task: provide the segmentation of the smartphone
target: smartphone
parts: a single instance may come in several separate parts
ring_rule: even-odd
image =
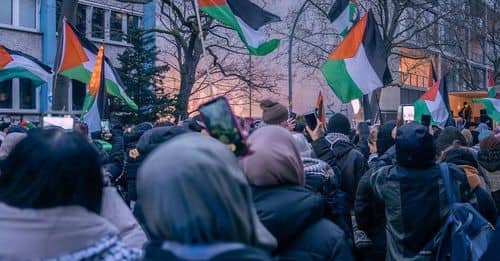
[[[228,145],[235,155],[242,156],[247,153],[247,148],[244,135],[238,122],[229,104],[228,100],[224,97],[219,97],[202,105],[198,110],[200,113],[203,122],[206,126],[207,130],[211,136]]]
[[[317,115],[315,111],[313,111],[311,112],[304,115],[304,116],[307,126],[312,130],[316,129],[317,125]]]
[[[73,118],[63,117],[55,117],[45,116],[44,118],[43,116],[42,126],[45,127],[49,127],[53,126],[55,127],[59,127],[65,130],[73,130],[74,126],[74,120]]]
[[[431,116],[429,115],[422,115],[421,118],[421,124],[424,126],[429,127],[431,124]]]
[[[110,125],[109,120],[105,120],[101,121],[101,127],[102,133],[109,133],[110,131]]]
[[[289,114],[289,118],[294,119],[298,118],[297,117],[297,114],[294,112],[290,112]]]

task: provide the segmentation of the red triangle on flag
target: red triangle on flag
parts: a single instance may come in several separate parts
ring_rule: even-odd
[[[12,57],[6,49],[1,46],[0,47],[0,68],[2,68],[4,67],[12,61],[13,59]]]
[[[495,85],[494,73],[491,71],[489,71],[488,74],[488,87],[491,87]]]
[[[439,91],[441,80],[439,80],[434,83],[434,84],[428,91],[421,96],[421,99],[424,100],[433,101],[435,100],[437,95]]]
[[[59,68],[59,72],[79,66],[85,62],[90,61],[84,50],[82,46],[78,37],[72,29],[66,20],[64,20],[64,27],[63,46],[62,61]]]

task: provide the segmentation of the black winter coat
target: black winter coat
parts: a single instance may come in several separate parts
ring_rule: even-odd
[[[353,257],[344,232],[336,225],[332,222],[324,218],[325,212],[325,203],[321,195],[313,192],[304,187],[298,186],[278,186],[274,187],[253,187],[253,196],[258,216],[265,227],[271,232],[278,242],[278,248],[275,254],[286,260],[352,260]]]
[[[338,167],[341,173],[341,188],[346,194],[346,212],[349,212],[353,208],[356,191],[359,181],[367,169],[367,162],[365,158],[351,143],[344,141],[338,141],[332,144],[325,138],[320,138],[312,143],[313,149],[318,158],[326,162],[333,167]]]

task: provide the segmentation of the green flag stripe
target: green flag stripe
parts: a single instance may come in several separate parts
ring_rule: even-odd
[[[350,76],[347,70],[344,60],[330,60],[325,62],[321,68],[321,70],[326,79],[328,84],[337,96],[343,103],[347,103],[354,99],[362,97],[364,95]]]
[[[237,32],[239,36],[251,54],[259,56],[263,56],[268,54],[278,47],[280,42],[278,39],[273,39],[269,41],[263,43],[257,47],[253,47],[249,45],[237,20],[230,8],[227,4],[226,5],[210,6],[202,7],[201,9],[210,16],[214,18],[223,24],[230,27]]]
[[[77,80],[84,83],[90,82],[91,72],[86,69],[83,65],[61,72],[61,75],[65,76],[71,79]],[[127,96],[122,96],[119,89],[118,85],[114,82],[108,79],[105,80],[106,86],[106,91],[111,95],[121,99],[125,101],[128,106],[134,110],[138,110],[138,106]]]
[[[417,122],[421,123],[422,114],[423,115],[427,115],[431,116],[431,114],[424,100],[420,100],[420,99],[416,101],[414,105],[414,118]]]
[[[13,68],[9,68],[0,70],[0,82],[2,81],[9,80],[15,78],[26,78],[31,80],[34,86],[38,86],[43,84],[46,82],[45,81],[30,71],[24,68],[18,67],[11,67]]]

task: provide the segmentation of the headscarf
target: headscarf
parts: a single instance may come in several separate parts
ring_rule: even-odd
[[[215,139],[196,133],[190,133],[182,135],[153,151],[140,168],[137,181],[138,201],[142,208],[147,230],[154,240],[171,241],[183,244],[209,244],[219,242],[237,242],[251,245],[255,245],[259,243],[258,233],[260,228],[254,207],[251,191],[239,166],[237,160],[227,147]]]
[[[256,186],[271,186],[284,184],[305,185],[305,176],[302,161],[294,139],[290,132],[283,128],[275,126],[266,126],[255,131],[248,139],[249,148],[253,153],[241,160],[240,164],[250,183]]]

